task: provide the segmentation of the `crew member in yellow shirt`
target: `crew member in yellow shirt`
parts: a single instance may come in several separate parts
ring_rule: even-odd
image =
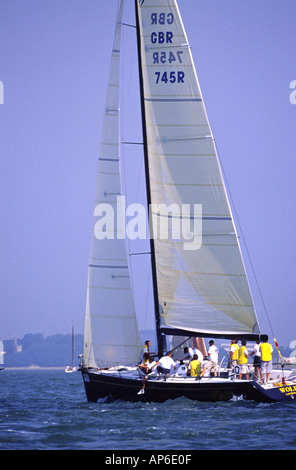
[[[238,364],[238,353],[239,347],[237,343],[239,341],[235,340],[233,340],[231,341],[230,350],[230,358],[229,367],[232,368],[236,365]]]
[[[242,340],[241,344],[243,345],[238,349],[238,363],[240,367],[240,371],[239,378],[240,380],[245,373],[245,375],[247,380],[249,380],[248,367],[247,365],[248,361],[248,351],[246,345],[246,340]]]
[[[197,354],[194,354],[192,360],[189,365],[188,370],[188,371],[192,378],[193,377],[199,377],[201,372],[201,363],[198,359],[198,358]]]
[[[264,335],[266,334],[260,336],[261,344],[260,342],[261,362],[261,379],[263,383],[264,381],[264,377],[266,374],[266,383],[268,382],[270,374],[272,370],[272,364],[273,350],[272,346],[268,341],[268,335]]]

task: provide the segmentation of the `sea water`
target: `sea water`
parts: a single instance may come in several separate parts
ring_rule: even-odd
[[[118,400],[112,403],[101,400],[97,403],[87,403],[81,375],[78,371],[67,375],[63,370],[2,370],[0,374],[1,399],[0,404],[0,450],[121,450],[130,451],[141,450],[180,451],[217,450],[296,450],[296,402],[269,404],[263,404],[237,399],[229,402],[209,403],[201,403],[182,398],[161,403],[131,403]]]

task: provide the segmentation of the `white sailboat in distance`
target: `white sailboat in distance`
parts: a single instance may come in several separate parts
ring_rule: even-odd
[[[74,366],[75,350],[75,341],[74,326],[72,326],[72,344],[71,342],[72,347],[71,350],[72,354],[72,358],[71,365],[67,365],[65,369],[65,372],[68,373],[76,372],[78,369],[78,367]]]
[[[3,343],[4,342],[0,340],[0,370],[4,370],[4,357],[5,353]]]

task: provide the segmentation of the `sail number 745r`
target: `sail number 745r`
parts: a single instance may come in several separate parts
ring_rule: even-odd
[[[181,71],[176,72],[174,71],[169,72],[169,73],[165,71],[166,72],[155,72],[156,80],[156,84],[163,83],[184,83],[185,73]]]

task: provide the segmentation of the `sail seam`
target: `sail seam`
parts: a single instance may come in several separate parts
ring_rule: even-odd
[[[191,127],[193,128],[198,127],[209,127],[208,124],[190,124],[192,123],[186,124],[178,124],[180,123],[173,124],[169,124],[165,123],[167,124],[158,124],[157,127],[166,127],[170,128],[175,127],[182,127],[186,128]],[[148,123],[149,126],[155,126],[155,123]]]
[[[213,276],[232,277],[246,277],[246,275],[245,274],[241,274],[223,273],[219,273],[203,272],[191,271],[192,274],[202,276]],[[177,273],[186,273],[187,271],[179,269],[173,269],[171,268],[169,269],[164,266],[162,266],[163,271],[167,271],[172,272],[173,271]]]
[[[177,248],[179,244],[182,244],[183,246],[184,240],[182,239],[169,239],[163,238],[165,239],[157,238],[157,241],[162,244],[164,243],[165,244],[176,245]],[[228,244],[219,243],[221,244],[202,243],[201,247],[202,246],[206,246],[211,247],[209,246],[224,247],[232,247],[236,248],[239,246],[236,244]],[[230,234],[216,234],[212,236],[227,236]],[[203,239],[205,236],[209,236],[211,235],[203,234],[202,235]]]
[[[202,99],[200,98],[144,98],[145,101],[154,102],[202,102]]]
[[[113,286],[115,287],[98,286],[90,286],[89,284],[88,288],[90,289],[107,290],[130,290],[129,287],[121,287]]]
[[[130,319],[134,320],[134,316],[133,315],[122,317],[118,315],[113,315],[109,313],[107,314],[109,315],[96,314],[98,315],[94,314],[89,315],[89,317],[93,317],[108,318],[112,319],[116,318],[120,318],[122,320],[130,320]]]
[[[178,157],[182,156],[182,158],[185,157],[216,157],[216,154],[180,154],[160,153],[154,152],[150,152],[150,155],[158,156],[166,158],[169,157]]]
[[[99,157],[99,159],[97,160],[102,161],[116,162],[120,162],[119,161],[118,157],[117,159],[113,158],[115,159],[111,158],[105,158]]]
[[[148,69],[149,68],[158,68],[156,69],[165,68],[170,69],[170,66],[167,64],[162,64],[159,63],[155,64],[144,64],[144,67]],[[182,64],[175,64],[174,67],[177,68],[187,68],[193,69],[192,65],[188,64],[180,63]],[[160,49],[164,49],[166,48],[162,48]]]
[[[157,211],[152,210],[152,214],[157,216],[159,217],[163,217],[172,219],[175,218],[179,219],[181,217],[182,219],[201,220],[230,220],[231,222],[232,218],[231,217],[225,216],[193,216],[186,214],[178,214],[180,213],[175,214],[161,213]]]
[[[167,49],[170,50],[175,48],[176,49],[182,48],[186,49],[187,47],[189,50],[190,46],[188,43],[175,44],[171,44],[171,42],[169,45],[163,44],[162,43],[161,47],[156,45],[150,46],[145,45],[145,51],[156,51],[160,49],[163,50]],[[143,37],[150,37],[147,35]],[[182,36],[177,36],[180,37]],[[162,63],[161,65],[163,65]],[[192,68],[192,65],[191,66]]]
[[[118,143],[106,142],[101,142],[101,145],[112,146],[118,146]]]
[[[154,5],[148,5],[143,3],[145,2],[142,2],[141,8],[144,9],[153,9],[157,8],[158,9],[162,8],[163,10],[163,5],[156,4]],[[173,3],[168,3],[167,7],[171,8],[177,11],[177,9],[174,3],[172,2]]]
[[[178,186],[203,187],[224,187],[223,183],[219,183],[213,184],[214,183],[209,184],[193,183],[165,183],[161,181],[158,182],[151,179],[151,182],[156,185],[169,186],[177,187]]]
[[[93,264],[96,264],[96,262],[101,262],[105,263],[109,261],[116,262],[126,262],[126,259],[118,258],[105,258],[91,257],[91,262],[92,260]]]
[[[238,307],[243,308],[253,308],[253,305],[251,304],[245,304],[231,303],[215,302],[211,302],[207,301],[206,303],[207,305],[216,306]],[[177,296],[173,297],[165,297],[163,296],[167,302],[169,300],[178,301],[179,298]],[[182,298],[180,298],[181,301],[186,303],[189,304],[193,302],[190,300],[186,301],[186,299]],[[203,306],[205,304],[201,301],[199,302],[194,302],[196,306],[201,305]]]
[[[112,205],[112,204],[116,206],[117,204],[117,200],[113,200],[109,199],[110,200],[103,199],[101,200],[97,200],[96,199],[95,204],[101,204],[101,203],[103,204],[107,202],[108,202],[108,204]],[[105,193],[106,197],[108,195],[117,195],[121,193]]]

